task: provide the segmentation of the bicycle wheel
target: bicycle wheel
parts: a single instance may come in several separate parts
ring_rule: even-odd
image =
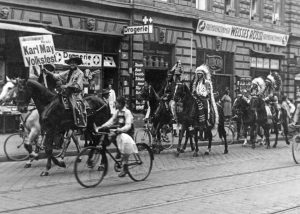
[[[74,174],[77,181],[81,186],[88,188],[97,186],[103,179],[106,174],[108,169],[108,165],[106,157],[103,157],[101,153],[101,149],[97,147],[87,147],[81,151],[76,158],[75,162],[74,163]],[[100,167],[100,163],[101,165],[103,167]]]
[[[161,145],[163,148],[164,149],[169,149],[173,148],[174,142],[174,137],[173,128],[168,125],[164,125],[161,129],[160,132],[161,130]]]
[[[128,163],[128,174],[131,179],[135,181],[142,181],[146,179],[150,174],[152,169],[153,159],[154,159],[153,154],[150,148],[147,144],[141,143],[137,143],[138,153],[139,154],[132,154],[129,156]]]
[[[224,128],[226,132],[226,139],[228,144],[232,144],[234,142],[234,138],[235,136],[234,131],[233,131],[231,126],[225,126]]]
[[[293,158],[295,163],[298,164],[300,163],[300,136],[295,136],[292,141],[292,152]]]
[[[10,160],[16,161],[20,161],[28,159],[29,155],[28,151],[24,148],[25,137],[20,136],[20,135],[18,132],[7,137],[4,143],[4,150],[6,157]]]
[[[148,145],[148,146],[152,146],[152,144],[151,135],[149,131],[145,129],[140,129],[135,133],[135,137],[134,139],[136,143],[144,143]]]

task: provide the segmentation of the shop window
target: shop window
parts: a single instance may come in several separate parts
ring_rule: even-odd
[[[85,38],[85,36],[79,35],[68,35],[67,39],[68,47],[69,50],[79,50],[81,51],[86,49]]]
[[[207,2],[208,4],[207,0],[196,0],[196,8],[200,10],[207,10],[208,6],[207,8]]]
[[[259,15],[258,12],[258,7],[259,9],[258,4],[258,0],[253,0],[251,1],[250,16],[252,17],[250,17],[252,20]]]
[[[272,18],[273,24],[274,24],[278,23],[280,20],[281,9],[281,5],[280,0],[276,0],[274,1],[273,12]]]
[[[118,39],[114,38],[110,38],[108,39],[104,39],[103,43],[104,47],[104,52],[107,53],[117,53],[119,49],[119,43]]]
[[[229,15],[233,13],[234,11],[235,13],[235,7],[234,3],[235,5],[235,0],[225,0],[225,14]]]

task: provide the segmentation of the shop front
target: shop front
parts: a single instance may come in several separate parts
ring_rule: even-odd
[[[198,49],[197,52],[197,65],[205,64],[208,65],[212,74],[212,79],[214,90],[214,92],[219,94],[221,98],[224,94],[225,90],[228,89],[231,91],[233,90],[232,84],[233,60],[233,53],[220,51],[208,50],[204,50]]]

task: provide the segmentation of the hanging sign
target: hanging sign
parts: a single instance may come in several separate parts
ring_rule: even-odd
[[[19,38],[21,49],[22,54],[25,67],[38,66],[38,65],[51,64],[55,63],[55,49],[53,41],[52,35],[41,35],[37,36],[33,36],[19,37]]]
[[[290,35],[261,30],[252,28],[238,26],[227,24],[210,21],[202,19],[200,19],[197,26],[196,33],[215,36],[226,38],[241,40],[250,42],[254,42],[275,45],[282,46],[286,46]]]
[[[61,51],[56,51],[55,54],[55,63],[53,64],[67,65],[64,61],[72,57],[79,57],[82,59],[83,63],[83,64],[79,66],[92,67],[101,67],[102,65],[102,54],[98,54],[79,52]]]
[[[143,64],[135,63],[134,66],[134,75],[135,89],[135,93],[136,97],[140,95],[142,92],[145,80],[145,75],[144,66]],[[136,100],[135,106],[137,111],[143,110],[144,106],[144,101],[139,102],[141,101]]]

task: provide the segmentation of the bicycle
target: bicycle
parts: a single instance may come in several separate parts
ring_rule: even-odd
[[[95,146],[90,146],[85,148],[80,152],[76,158],[74,165],[74,174],[77,181],[80,185],[87,188],[94,187],[101,183],[101,182],[107,173],[108,169],[108,162],[107,155],[113,160],[114,164],[114,169],[116,172],[120,172],[123,166],[122,160],[116,159],[114,153],[118,152],[118,148],[114,149],[108,149],[104,142],[105,136],[109,135],[110,133],[104,132],[97,132],[96,135],[100,135],[100,140],[99,145]],[[136,145],[138,149],[138,154],[131,154],[129,157],[127,167],[127,173],[133,181],[143,181],[150,175],[154,158],[152,151],[148,145],[144,143],[137,143]],[[114,130],[110,129],[111,132],[114,132]],[[108,140],[111,142],[111,139]]]
[[[161,140],[159,143],[157,139],[153,140],[152,127],[152,125],[148,119],[146,122],[145,120],[145,124],[144,128],[137,130],[134,138],[135,142],[139,142],[147,144],[156,153],[160,153],[161,150],[169,149],[173,148],[174,144],[174,140],[173,127],[167,124],[163,125],[161,129],[160,130],[161,136]]]
[[[224,122],[224,128],[226,132],[226,139],[228,144],[232,144],[234,142],[235,132],[236,130],[234,122],[235,123],[232,119],[229,120]],[[214,139],[217,136],[218,132],[218,130],[217,129],[213,129],[212,131],[212,135]],[[223,140],[222,138],[221,140]]]
[[[24,145],[27,139],[28,135],[22,123],[20,123],[19,131],[8,136],[4,142],[4,152],[6,156],[9,160],[16,161],[20,161],[27,160],[30,156],[28,152],[25,148]],[[73,134],[72,134],[68,136],[64,136],[63,142],[59,145],[55,145],[54,148],[53,153],[56,158],[61,157],[65,157],[63,156],[68,147],[70,143],[72,138],[76,145],[78,152],[80,148],[78,141],[73,136]],[[45,136],[44,134],[40,134],[37,138],[32,145],[33,149],[36,153],[38,153],[43,150],[44,150],[44,144]]]

